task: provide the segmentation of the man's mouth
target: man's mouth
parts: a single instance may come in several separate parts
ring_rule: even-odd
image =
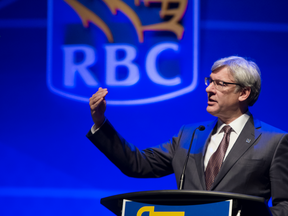
[[[208,105],[216,103],[217,101],[210,98],[208,98]]]

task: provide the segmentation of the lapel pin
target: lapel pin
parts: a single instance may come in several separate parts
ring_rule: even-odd
[[[251,139],[247,139],[246,142],[249,143],[251,142]]]

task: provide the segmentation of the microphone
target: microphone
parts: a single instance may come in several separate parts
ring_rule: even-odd
[[[202,125],[199,126],[199,127],[194,130],[190,144],[189,149],[187,153],[187,156],[184,164],[182,173],[180,179],[179,191],[180,190],[184,189],[183,188],[184,181],[185,175],[185,173],[189,157],[191,148],[192,146],[192,144],[196,130],[199,129],[199,131],[201,131],[205,130],[205,127]]]

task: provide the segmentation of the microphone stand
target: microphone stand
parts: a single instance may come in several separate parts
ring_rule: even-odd
[[[194,130],[190,144],[189,149],[187,153],[187,155],[184,165],[183,169],[180,179],[179,191],[180,190],[184,189],[183,188],[185,176],[185,173],[188,161],[190,155],[190,151],[192,146],[192,144],[196,130],[199,129],[199,131],[201,131],[205,130],[205,127],[201,125],[202,126],[200,126]]]

